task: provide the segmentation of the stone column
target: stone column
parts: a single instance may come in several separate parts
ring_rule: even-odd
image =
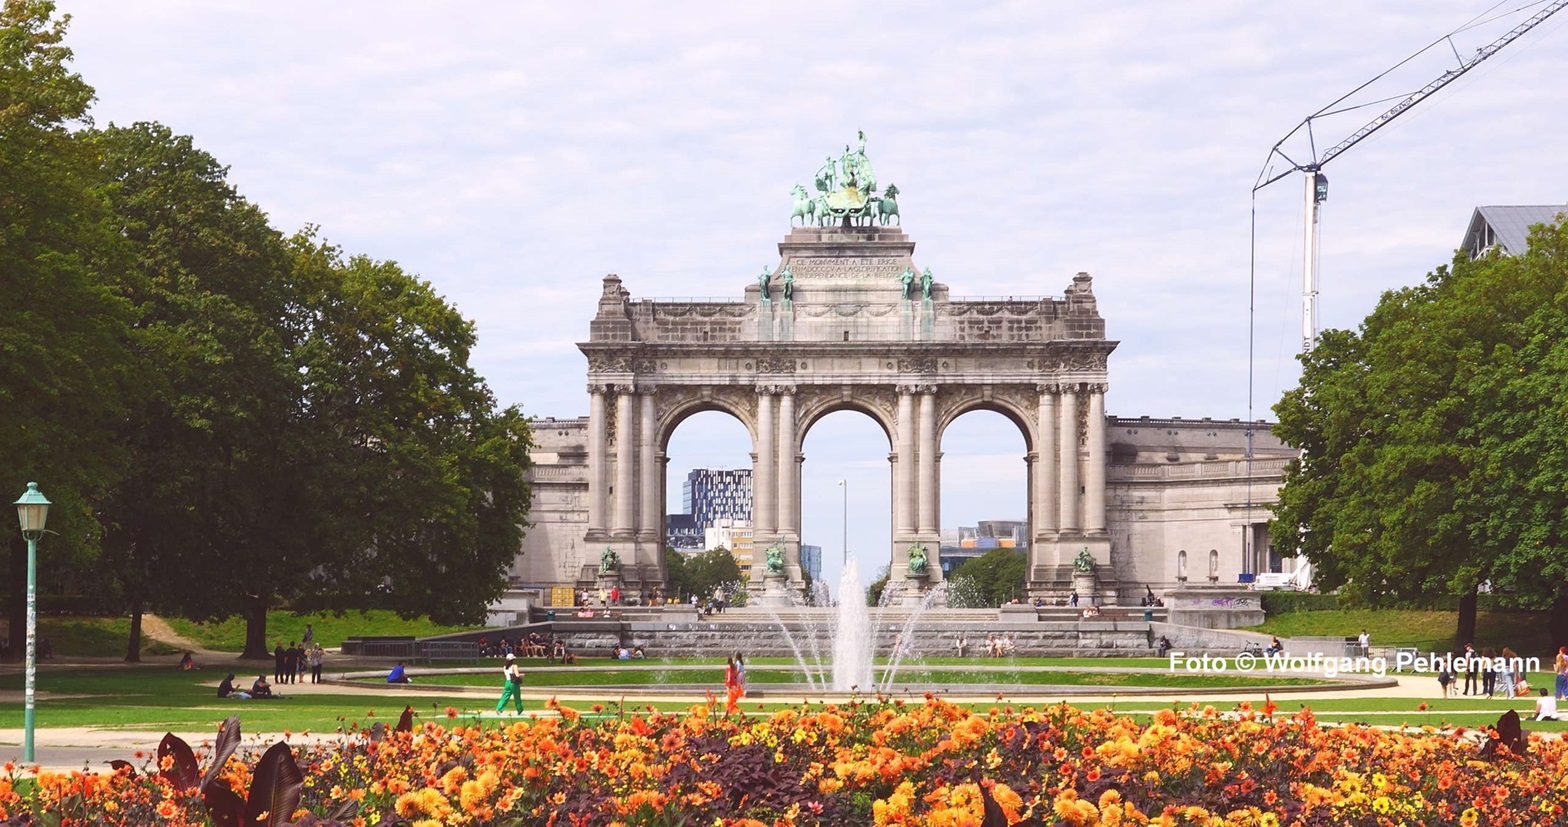
[[[1106,386],[1102,384],[1088,385],[1087,462],[1085,470],[1085,505],[1084,528],[1087,533],[1102,535],[1106,532],[1105,491],[1105,475],[1106,471],[1104,397]]]
[[[1075,385],[1062,386],[1059,422],[1059,458],[1060,474],[1058,526],[1063,533],[1077,532],[1079,528],[1079,486],[1078,418]]]
[[[796,450],[794,386],[785,386],[780,389],[777,429],[777,473],[778,483],[777,500],[778,504],[777,529],[782,536],[798,539],[800,534]]]
[[[641,504],[638,532],[639,541],[649,542],[657,539],[660,527],[659,500],[660,487],[658,477],[660,469],[655,459],[655,388],[645,387],[640,392],[641,412],[639,431],[639,481],[638,486]]]
[[[774,487],[776,479],[775,458],[776,432],[773,408],[773,389],[769,386],[757,386],[758,409],[755,465],[753,479],[753,521],[754,571],[759,569],[755,555],[774,541],[776,506]]]
[[[916,472],[915,443],[916,425],[915,421],[913,388],[907,385],[898,387],[898,437],[893,477],[894,514],[893,531],[895,542],[906,541],[916,530]]]
[[[607,526],[608,450],[606,431],[606,386],[596,384],[588,387],[590,403],[588,459],[589,467],[588,518],[588,536],[595,539],[605,536]]]
[[[616,420],[616,453],[615,514],[612,535],[619,538],[631,538],[635,536],[636,502],[635,468],[636,424],[634,409],[635,393],[629,385],[618,388]]]
[[[920,397],[919,429],[918,482],[919,502],[918,533],[924,537],[937,533],[937,494],[936,456],[937,448],[935,391],[934,386],[925,386]]]
[[[1058,432],[1055,385],[1042,384],[1035,387],[1039,394],[1038,407],[1039,422],[1035,442],[1037,449],[1037,459],[1034,465],[1035,499],[1036,512],[1033,532],[1037,537],[1057,531],[1058,525],[1056,514],[1058,494],[1057,477],[1057,444],[1060,438]]]

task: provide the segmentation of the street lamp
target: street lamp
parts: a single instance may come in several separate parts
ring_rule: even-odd
[[[843,490],[843,518],[842,522],[843,534],[842,548],[843,550],[843,565],[847,568],[847,480],[841,480],[837,483]]]
[[[36,545],[44,530],[50,503],[39,490],[36,482],[28,482],[26,491],[15,503],[22,532],[28,546],[26,599],[26,641],[23,762],[30,765],[35,764],[35,744],[34,740],[35,718],[36,647]]]

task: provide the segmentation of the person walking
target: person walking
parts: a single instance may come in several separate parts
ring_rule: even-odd
[[[302,645],[308,650],[314,642],[314,634],[313,625],[308,623],[302,638]]]
[[[1483,662],[1481,671],[1482,683],[1482,691],[1488,699],[1493,698],[1496,690],[1497,678],[1497,672],[1495,666],[1495,651],[1490,647],[1485,647],[1482,651]]]
[[[1472,644],[1467,642],[1463,656],[1465,663],[1465,676],[1462,695],[1478,694],[1476,653]]]
[[[1499,691],[1507,698],[1512,698],[1516,696],[1516,679],[1514,669],[1514,661],[1518,659],[1517,653],[1509,647],[1504,646],[1501,651],[1501,658],[1498,664],[1499,680]]]
[[[1568,699],[1568,646],[1560,647],[1554,661],[1555,683],[1555,692],[1554,696],[1556,700],[1563,700]]]
[[[734,714],[738,707],[738,701],[741,695],[740,680],[735,659],[732,655],[727,661],[724,678],[724,683],[726,690],[726,704],[725,711],[726,715]]]
[[[523,708],[520,693],[523,677],[523,673],[517,665],[514,654],[506,654],[505,659],[505,664],[503,668],[504,688],[503,693],[495,708],[498,714],[503,712],[509,700],[513,702],[516,714],[522,714]]]
[[[324,660],[324,649],[318,642],[311,647],[308,658],[311,675],[311,682],[318,685],[321,681],[321,677]]]

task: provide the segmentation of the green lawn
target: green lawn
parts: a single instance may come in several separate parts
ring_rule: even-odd
[[[46,640],[55,656],[68,657],[124,657],[130,633],[130,619],[125,617],[39,617],[38,632],[41,640]],[[173,654],[178,650],[150,640],[144,632],[142,636],[142,654]]]
[[[1271,616],[1264,624],[1247,630],[1282,636],[1356,637],[1363,629],[1369,630],[1374,646],[1418,647],[1423,652],[1453,652],[1457,613],[1451,612],[1406,610],[1342,610],[1291,612]],[[1522,655],[1545,655],[1556,650],[1546,630],[1544,613],[1518,612],[1478,612],[1475,648],[1510,646]]]
[[[424,618],[405,620],[388,610],[352,611],[339,615],[328,613],[297,614],[289,611],[269,611],[267,623],[268,649],[277,641],[287,642],[302,640],[307,623],[313,625],[316,641],[329,648],[339,646],[344,639],[353,636],[409,636],[422,637],[479,629],[474,626],[442,626]],[[233,617],[217,622],[197,622],[171,617],[166,619],[176,632],[197,642],[205,648],[219,651],[240,652],[244,649],[246,626],[243,618]]]

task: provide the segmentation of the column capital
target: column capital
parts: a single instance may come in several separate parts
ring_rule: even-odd
[[[777,391],[777,386],[770,384],[759,384],[755,386],[756,393],[760,396],[769,396],[774,395]]]
[[[607,395],[611,393],[613,389],[611,385],[604,383],[591,383],[587,385],[587,390],[590,395]]]
[[[639,383],[636,387],[637,391],[645,395],[655,395],[659,389],[658,384],[645,383]]]
[[[901,395],[910,395],[919,393],[922,386],[914,383],[899,383],[895,385],[895,392]]]
[[[1056,393],[1059,389],[1059,384],[1054,382],[1042,382],[1035,385],[1036,392],[1043,395],[1051,395]]]
[[[1084,384],[1084,391],[1087,393],[1094,393],[1103,394],[1108,391],[1108,383],[1104,382],[1089,382]]]
[[[797,385],[791,384],[774,385],[775,392],[781,395],[788,396],[792,396],[796,393],[798,389]]]

